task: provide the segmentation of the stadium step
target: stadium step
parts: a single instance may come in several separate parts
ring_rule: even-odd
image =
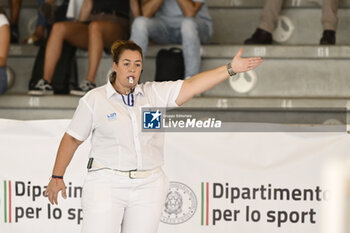
[[[350,46],[244,46],[222,45],[204,45],[202,48],[202,71],[214,68],[218,66],[223,65],[230,61],[236,52],[242,47],[244,56],[260,56],[264,58],[264,63],[254,71],[243,74],[239,74],[236,79],[229,79],[203,94],[205,96],[244,97],[299,97],[346,98],[350,97],[350,83],[348,80],[350,69],[348,62],[350,58]],[[15,84],[9,91],[9,93],[26,93],[27,91],[35,56],[38,48],[34,46],[12,45],[10,49],[10,56],[8,60],[8,65],[14,70],[16,79]],[[154,45],[149,48],[145,62],[144,72],[142,76],[142,81],[151,81],[154,79],[155,67],[155,58],[157,51],[161,48],[171,47],[173,45],[162,46]],[[103,55],[99,68],[96,80],[97,85],[101,85],[105,84],[107,75],[112,63],[111,57],[107,55]],[[77,51],[79,80],[83,80],[87,72],[88,57],[86,51]]]
[[[243,41],[253,33],[258,23],[264,2],[260,0],[207,0],[214,23],[214,34],[210,43],[202,46],[202,60],[201,71],[211,69],[217,66],[226,64],[241,47],[245,50],[243,56],[262,56],[265,60],[264,64],[253,72],[239,75],[233,80],[229,79],[211,90],[192,100],[185,105],[192,108],[196,107],[217,108],[230,112],[233,108],[276,108],[281,109],[308,108],[349,108],[350,86],[348,79],[350,68],[348,64],[350,56],[350,29],[347,25],[350,19],[350,0],[340,0],[339,23],[336,46],[318,46],[319,40],[322,32],[321,21],[321,12],[322,0],[285,0],[282,16],[280,20],[283,26],[273,35],[276,40],[273,46],[242,46]],[[15,72],[15,85],[4,95],[0,96],[0,117],[18,119],[37,119],[70,118],[78,102],[79,98],[67,95],[60,95],[40,97],[33,97],[26,95],[34,61],[38,48],[34,46],[18,45],[11,45],[8,64]],[[21,13],[20,25],[21,41],[35,29],[36,0],[24,0]],[[151,45],[148,51],[142,81],[150,81],[154,79],[156,53],[160,48],[178,46],[180,45]],[[101,61],[96,79],[97,85],[103,85],[106,81],[108,72],[112,64],[111,57],[104,54]],[[88,56],[86,51],[77,50],[79,81],[86,77]],[[1,0],[1,4],[7,8],[7,0]]]
[[[299,118],[303,118],[307,115],[301,115],[307,111],[308,120],[311,116],[312,122],[322,122],[326,124],[339,124],[339,122],[345,122],[346,113],[350,108],[350,100],[343,98],[275,98],[233,97],[229,98],[221,97],[195,97],[183,106],[179,111],[192,112],[196,112],[197,115],[201,113],[203,117],[208,117],[209,115],[223,117],[232,120],[232,114],[236,114],[235,118],[242,122],[270,122],[279,123],[282,118],[286,122],[294,123],[295,117]],[[67,95],[43,96],[39,97],[22,94],[9,94],[5,95],[0,95],[0,118],[23,120],[65,119],[71,119],[78,103],[79,97]]]

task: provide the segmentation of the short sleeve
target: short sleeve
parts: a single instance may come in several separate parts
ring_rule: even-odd
[[[0,27],[4,25],[9,25],[8,19],[7,18],[4,14],[0,14]]]
[[[70,123],[66,132],[73,137],[81,141],[85,141],[89,136],[90,135],[93,123],[93,111],[84,98],[80,99],[79,104]]]
[[[177,81],[173,81],[161,82],[155,83],[154,88],[155,93],[156,95],[166,108],[167,107],[178,107],[177,103],[176,105],[176,100],[179,95],[183,82],[183,80],[179,80]]]

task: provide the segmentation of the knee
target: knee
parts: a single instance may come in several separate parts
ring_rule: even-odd
[[[132,27],[132,33],[138,33],[147,31],[147,30],[150,20],[149,18],[141,16],[137,17],[133,22]]]
[[[101,32],[101,24],[98,22],[93,21],[93,22],[90,23],[88,27],[88,30],[90,34],[93,33],[93,34]]]
[[[55,35],[55,37],[59,36],[63,36],[64,38],[64,34],[65,35],[67,31],[67,27],[65,22],[58,22],[53,25],[52,30],[50,34],[50,36]]]
[[[191,37],[196,37],[194,36],[198,35],[198,29],[197,24],[194,19],[195,18],[189,17],[185,17],[182,22],[181,27],[181,31],[183,38],[184,36],[186,37],[190,36]]]

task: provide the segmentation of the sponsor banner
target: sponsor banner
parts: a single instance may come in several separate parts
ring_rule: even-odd
[[[275,232],[293,233],[298,232],[311,232],[318,233],[322,231],[321,225],[324,221],[322,210],[328,203],[331,195],[328,187],[324,185],[322,178],[324,161],[331,157],[342,155],[349,158],[346,148],[350,138],[344,133],[213,133],[207,134],[187,133],[185,134],[169,134],[168,140],[181,143],[168,143],[165,168],[170,179],[183,183],[192,189],[198,204],[194,214],[191,218],[172,228],[161,223],[160,227],[161,231],[170,233],[183,232]],[[191,209],[188,204],[177,208]],[[171,216],[174,218],[181,217],[181,214]]]
[[[65,176],[65,183],[67,187],[67,199],[63,200],[60,194],[59,199],[59,205],[51,205],[43,195],[47,184],[51,175],[57,149],[69,121],[65,120],[43,121],[22,121],[0,120],[0,146],[1,150],[0,157],[0,233],[14,233],[19,232],[24,233],[39,232],[43,232],[43,229],[50,229],[50,232],[80,232],[82,217],[82,212],[80,202],[83,181],[86,171],[87,156],[89,149],[89,142],[84,143],[77,151],[77,153],[68,168],[67,176]]]
[[[164,169],[171,183],[160,221],[159,233],[198,232],[274,232],[293,233],[297,232],[320,233],[321,229],[322,218],[322,207],[327,206],[332,196],[328,187],[322,182],[322,168],[326,160],[334,156],[350,157],[347,152],[350,139],[347,134],[338,132],[328,133],[284,133],[280,132],[270,133],[256,133],[239,132],[235,133],[166,133],[165,164]],[[80,146],[66,172],[65,181],[67,188],[67,200],[59,199],[59,205],[50,205],[43,194],[51,173],[59,143],[69,122],[68,120],[24,121],[0,120],[0,201],[0,233],[21,233],[42,232],[42,229],[50,229],[51,233],[66,232],[80,232],[83,216],[80,201],[90,145],[88,140]]]

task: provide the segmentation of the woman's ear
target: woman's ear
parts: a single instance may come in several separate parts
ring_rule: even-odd
[[[117,72],[116,71],[117,69],[117,65],[114,61],[113,63],[113,67],[112,65],[113,71]]]

